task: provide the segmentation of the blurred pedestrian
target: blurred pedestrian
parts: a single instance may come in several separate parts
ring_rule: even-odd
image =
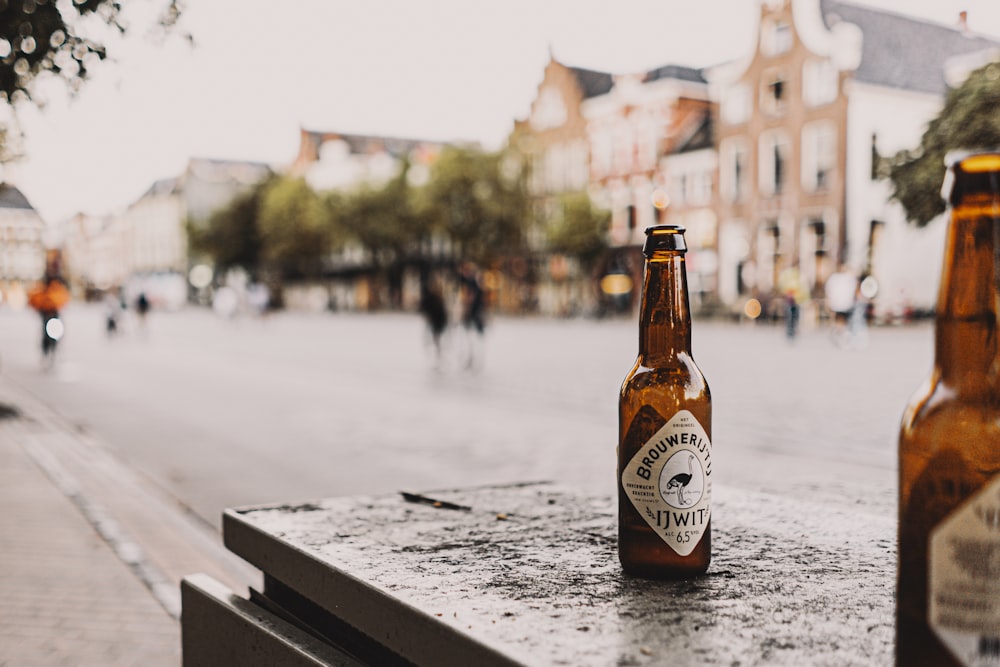
[[[254,313],[259,317],[265,316],[269,307],[270,297],[268,288],[264,283],[253,283],[248,290],[248,301]]]
[[[803,284],[797,267],[788,267],[779,274],[778,286],[782,297],[785,312],[786,336],[790,341],[797,337],[800,319],[801,307],[808,298],[806,289]]]
[[[485,305],[485,296],[476,266],[470,262],[463,262],[459,270],[459,277],[461,300],[461,323],[466,333],[465,337],[467,348],[465,358],[465,368],[473,368],[480,363],[482,340],[485,329],[484,313]]]
[[[141,291],[137,297],[135,306],[139,328],[142,333],[145,333],[146,327],[146,321],[148,313],[151,307],[151,304],[145,292]]]
[[[866,275],[857,281],[854,301],[848,326],[849,345],[856,348],[864,348],[868,341],[868,328],[867,323],[870,300],[865,293],[864,287]]]
[[[70,301],[70,293],[60,278],[47,273],[43,283],[33,288],[28,295],[28,304],[38,312],[41,318],[42,335],[41,340],[42,362],[45,369],[50,369],[53,363],[57,343],[63,336],[64,328],[58,312]]]
[[[117,290],[110,290],[105,295],[103,301],[105,316],[105,324],[106,334],[110,339],[120,332],[121,322],[121,317],[123,309],[121,298]]]
[[[850,334],[848,327],[855,306],[859,283],[855,276],[849,271],[845,265],[840,264],[837,269],[827,280],[825,284],[825,298],[827,308],[832,319],[830,335],[835,344],[842,346],[849,342]]]
[[[420,312],[423,316],[427,325],[427,330],[430,335],[434,351],[435,363],[439,367],[442,359],[442,339],[448,324],[448,314],[440,287],[432,277],[428,277],[422,286],[419,307]]]

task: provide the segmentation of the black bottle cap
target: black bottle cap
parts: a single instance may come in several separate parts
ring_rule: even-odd
[[[645,232],[647,237],[643,248],[644,257],[650,258],[656,250],[661,250],[685,252],[687,248],[684,236],[685,228],[679,225],[669,224],[646,227]]]
[[[977,193],[992,193],[1000,196],[1000,150],[977,150],[973,151],[953,151],[948,153],[945,159],[947,170],[942,189],[942,196],[950,206],[957,206],[965,196]]]

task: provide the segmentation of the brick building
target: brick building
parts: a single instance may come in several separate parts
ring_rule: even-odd
[[[938,275],[925,267],[939,267],[943,220],[921,231],[908,226],[899,205],[889,201],[889,185],[877,169],[878,156],[916,147],[927,122],[940,111],[947,88],[946,73],[957,58],[996,49],[997,42],[971,34],[965,25],[946,26],[835,0],[761,0],[755,50],[739,61],[709,70],[714,98],[719,101],[715,132],[719,163],[717,198],[719,229],[719,294],[723,301],[736,304],[750,296],[773,296],[782,270],[796,268],[812,297],[822,297],[822,284],[841,262],[856,274],[871,274],[879,281],[878,307],[887,313],[910,307],[928,308],[933,305]]]

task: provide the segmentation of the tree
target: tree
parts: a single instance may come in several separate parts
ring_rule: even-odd
[[[256,279],[262,254],[262,242],[259,225],[259,216],[263,194],[268,181],[236,197],[226,206],[217,210],[210,215],[206,224],[198,224],[190,220],[187,225],[190,250],[195,254],[203,254],[211,258],[217,272],[225,272],[233,268],[243,268],[252,278]]]
[[[506,167],[507,163],[501,153],[489,153],[474,149],[450,147],[444,150],[432,169],[430,180],[423,192],[425,210],[435,227],[449,237],[462,258],[485,264],[505,255],[521,253],[525,246],[525,231],[528,219],[529,201],[522,175]]]
[[[383,267],[394,261],[401,260],[418,247],[426,228],[414,207],[412,193],[407,181],[408,164],[404,161],[397,176],[381,187],[365,183],[345,195],[338,215],[339,225],[348,236],[365,248],[376,267]]]
[[[382,186],[365,183],[340,197],[341,204],[337,209],[337,227],[349,238],[363,247],[371,261],[372,277],[376,288],[371,292],[371,305],[377,308],[380,304],[380,291],[377,286],[382,280],[388,283],[390,301],[398,306],[402,299],[403,269],[408,261],[420,259],[421,248],[428,233],[426,217],[417,208],[414,201],[414,192],[408,181],[409,163],[404,158],[396,176]]]
[[[0,2],[0,99],[10,102],[31,98],[31,88],[35,78],[44,73],[50,73],[62,79],[74,90],[86,79],[92,65],[108,56],[107,47],[94,37],[93,23],[98,20],[123,35],[128,29],[121,19],[122,1],[118,0],[74,0],[70,2],[59,2],[55,0],[12,0]],[[166,29],[173,28],[180,15],[181,0],[159,0],[166,3],[157,22]]]
[[[950,150],[1000,147],[1000,83],[1000,63],[992,63],[973,72],[962,85],[951,90],[941,111],[929,124],[916,151],[902,151],[890,159],[889,170],[893,198],[901,203],[909,221],[922,227],[945,211],[945,204],[940,194],[945,171],[945,156]]]
[[[547,227],[547,238],[550,250],[576,259],[584,270],[590,270],[607,250],[607,235],[611,219],[609,211],[595,209],[587,193],[572,193],[564,195],[560,198],[561,212]]]
[[[260,236],[262,264],[271,272],[282,275],[315,276],[319,274],[330,250],[332,238],[329,213],[324,203],[303,178],[282,177],[270,182],[263,188],[259,209],[258,227]]]

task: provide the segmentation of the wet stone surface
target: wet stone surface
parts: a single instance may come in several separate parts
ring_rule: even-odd
[[[624,576],[617,561],[615,504],[613,498],[582,495],[562,487],[544,484],[429,493],[425,496],[470,508],[463,511],[404,501],[401,495],[320,500],[306,505],[248,508],[228,512],[225,532],[245,535],[231,541],[230,549],[327,609],[340,615],[345,605],[364,606],[368,595],[387,594],[402,610],[388,622],[404,625],[410,616],[430,617],[447,629],[438,641],[461,635],[526,665],[822,665],[891,665],[895,562],[894,526],[889,520],[857,515],[845,508],[807,504],[717,487],[713,516],[713,561],[706,575],[690,581],[656,582]],[[362,591],[346,599],[337,578],[363,581]],[[380,623],[361,615],[353,624]],[[378,628],[362,628],[378,637]]]

